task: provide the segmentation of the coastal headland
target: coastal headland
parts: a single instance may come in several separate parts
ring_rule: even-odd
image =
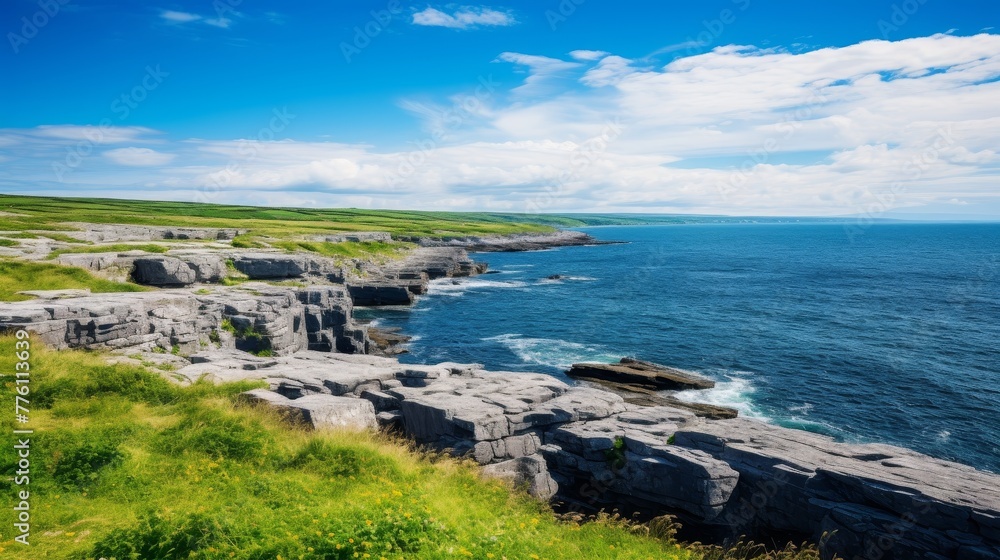
[[[80,268],[101,282],[135,287],[106,293],[90,288],[20,290],[0,306],[0,329],[24,329],[52,349],[106,350],[113,361],[167,364],[170,376],[180,383],[263,381],[267,387],[242,393],[241,401],[275,409],[286,418],[313,427],[396,431],[419,444],[476,460],[486,473],[521,484],[535,497],[557,503],[559,510],[588,513],[603,510],[636,511],[649,518],[669,514],[677,516],[688,532],[701,538],[809,539],[820,543],[824,557],[971,560],[1000,558],[1000,476],[889,445],[840,443],[827,437],[739,417],[727,408],[694,405],[671,398],[672,390],[709,388],[712,382],[669,367],[627,358],[618,364],[577,364],[570,372],[573,384],[540,373],[488,371],[475,364],[403,364],[390,356],[405,337],[379,332],[354,319],[354,306],[410,305],[435,281],[484,274],[489,264],[473,261],[468,252],[531,250],[594,244],[595,240],[580,232],[550,230],[488,234],[425,235],[378,230],[276,238],[239,228],[154,224],[96,224],[73,220],[72,229],[46,233],[25,224],[20,241],[0,248],[12,263]]]

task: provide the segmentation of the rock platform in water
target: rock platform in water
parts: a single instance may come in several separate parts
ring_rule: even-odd
[[[624,358],[617,364],[585,363],[573,364],[566,374],[572,378],[604,381],[651,390],[670,390],[709,389],[715,386],[714,381],[686,371],[629,358]]]

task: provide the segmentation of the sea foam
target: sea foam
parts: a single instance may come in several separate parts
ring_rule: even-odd
[[[600,347],[561,340],[544,338],[532,338],[524,337],[519,334],[504,334],[486,338],[482,341],[498,343],[513,352],[523,363],[547,366],[562,369],[568,369],[573,363],[588,362],[615,362],[620,357]]]

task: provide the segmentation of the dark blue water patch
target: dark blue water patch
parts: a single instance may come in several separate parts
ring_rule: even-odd
[[[402,360],[420,363],[448,361],[479,362],[492,369],[546,372],[561,376],[564,368],[579,360],[612,360],[629,355],[703,373],[721,382],[716,389],[683,397],[737,406],[744,414],[852,441],[884,441],[1000,473],[1000,360],[1000,224],[875,224],[858,234],[836,224],[597,227],[588,231],[600,239],[625,240],[629,244],[567,248],[543,252],[476,255],[503,273],[439,283],[410,310],[377,311],[381,323],[419,337]],[[554,273],[567,278],[555,281],[545,279]]]

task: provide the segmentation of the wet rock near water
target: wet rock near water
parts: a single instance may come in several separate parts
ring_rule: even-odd
[[[612,382],[649,390],[669,390],[708,389],[714,387],[715,382],[693,373],[630,358],[624,358],[617,364],[580,363],[572,365],[566,375],[576,379],[588,379]]]
[[[413,338],[399,332],[402,330],[398,327],[384,328],[373,327],[369,325],[367,328],[368,336],[372,343],[373,349],[370,353],[375,355],[388,356],[392,356],[408,352],[404,346]]]
[[[431,248],[416,248],[400,260],[376,266],[372,265],[363,270],[364,276],[348,281],[348,287],[357,306],[377,306],[410,305],[415,301],[416,296],[426,293],[431,280],[473,276],[486,272],[488,266],[484,263],[478,263],[471,259],[465,250],[458,248]]]

